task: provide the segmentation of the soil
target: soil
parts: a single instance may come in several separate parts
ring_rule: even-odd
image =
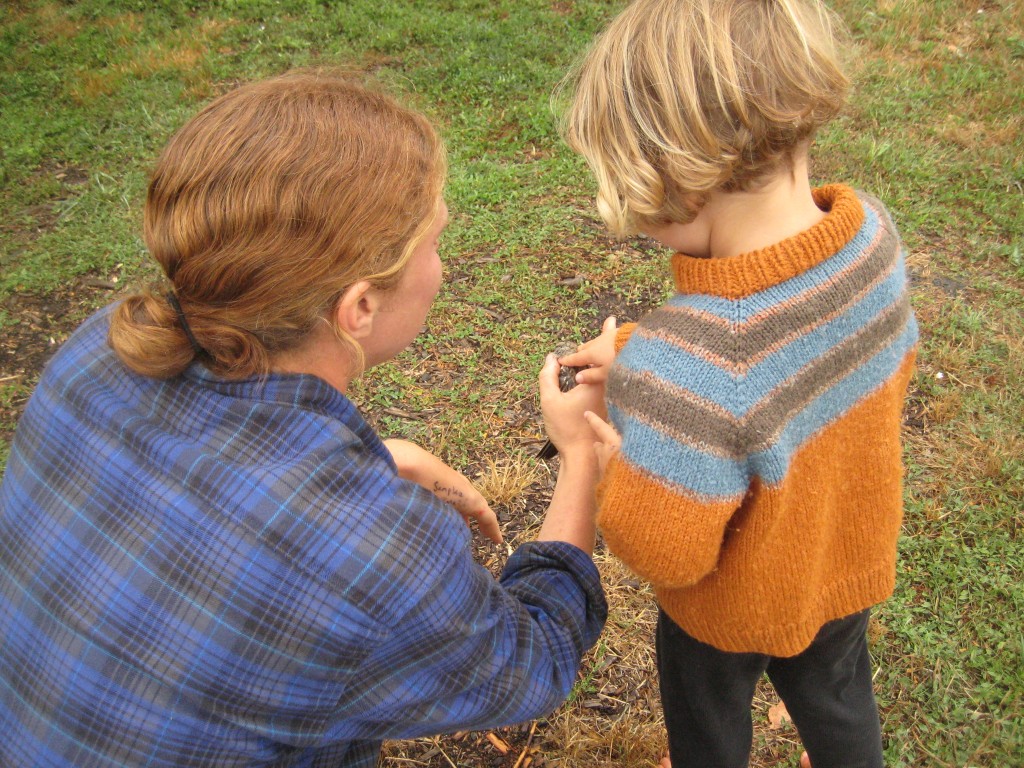
[[[46,363],[75,328],[97,307],[110,299],[115,285],[97,277],[85,277],[73,286],[45,294],[15,294],[0,303],[0,311],[16,319],[16,323],[4,328],[0,338],[0,383],[8,384],[17,383],[23,395],[12,399],[0,398],[0,438],[9,442],[13,435],[13,427]]]

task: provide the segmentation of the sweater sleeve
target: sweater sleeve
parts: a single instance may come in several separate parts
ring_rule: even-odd
[[[624,324],[617,329],[615,340],[615,349],[616,353],[620,352],[627,342],[638,325],[634,322]]]
[[[696,583],[716,569],[719,555],[730,521],[742,502],[742,494],[719,499],[701,498],[653,478],[627,459],[620,456],[612,460],[598,491],[600,509],[598,523],[607,546],[637,574],[657,587],[678,588]]]
[[[750,483],[747,455],[743,452],[737,423],[727,403],[736,387],[729,374],[705,363],[683,349],[671,347],[657,329],[661,316],[656,312],[633,331],[611,369],[608,382],[609,415],[622,437],[621,451],[610,463],[599,489],[599,525],[608,547],[638,574],[656,586],[676,588],[694,584],[715,569],[729,522],[741,504]]]

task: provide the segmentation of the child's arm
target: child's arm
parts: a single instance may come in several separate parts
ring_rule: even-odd
[[[633,571],[656,586],[684,587],[695,583],[716,568],[726,526],[744,497],[739,495],[721,502],[696,500],[662,487],[647,474],[632,467],[620,455],[623,439],[616,429],[591,411],[584,416],[597,438],[595,446],[600,476],[597,493],[600,509],[599,523],[607,546]]]
[[[588,411],[583,415],[597,436],[598,440],[595,444],[595,449],[597,456],[600,473],[603,477],[610,459],[617,454],[621,446],[622,439],[618,432],[608,423],[595,413]]]
[[[475,518],[482,534],[496,543],[502,543],[502,537],[496,516],[480,493],[466,477],[426,450],[408,441],[399,439],[389,439],[383,441],[394,459],[400,477],[420,485],[451,505],[465,518],[468,526],[470,518]]]

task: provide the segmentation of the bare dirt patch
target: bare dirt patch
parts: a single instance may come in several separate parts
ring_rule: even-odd
[[[0,331],[0,386],[13,394],[0,397],[0,440],[11,441],[17,420],[46,363],[63,342],[94,308],[102,304],[111,294],[109,290],[90,284],[92,278],[84,278],[79,285],[45,294],[15,294],[0,302],[0,311],[15,320]]]

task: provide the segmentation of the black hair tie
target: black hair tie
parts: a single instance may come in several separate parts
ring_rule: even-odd
[[[203,348],[198,342],[192,332],[192,331],[178,300],[175,293],[173,291],[166,293],[166,299],[175,311],[180,326],[186,335],[195,354],[199,355],[205,352]]]

